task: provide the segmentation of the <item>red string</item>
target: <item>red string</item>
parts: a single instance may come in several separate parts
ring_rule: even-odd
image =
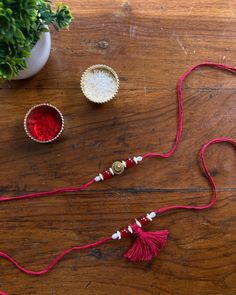
[[[200,67],[205,66],[213,67],[227,70],[236,73],[236,69],[224,64],[218,64],[207,62],[202,63],[192,67],[181,76],[178,82],[177,92],[178,106],[178,124],[176,136],[175,141],[173,145],[169,151],[164,153],[148,153],[143,156],[143,159],[153,157],[168,158],[174,154],[179,144],[181,139],[183,119],[183,108],[182,85],[184,81],[188,76],[191,72]],[[229,143],[236,147],[236,142],[232,139],[222,137],[224,138],[218,138],[210,141],[201,148],[200,155],[201,162],[205,173],[212,187],[213,193],[213,197],[207,205],[201,206],[170,206],[158,209],[159,210],[154,211],[159,214],[172,210],[179,209],[186,209],[201,210],[209,208],[214,205],[217,199],[217,192],[216,185],[213,178],[210,173],[205,160],[205,152],[207,148],[211,145],[224,142]],[[93,248],[112,240],[111,236],[103,239],[93,243],[81,246],[76,246],[72,248],[62,251],[48,266],[44,268],[40,271],[34,271],[27,269],[23,267],[15,260],[11,256],[4,252],[0,252],[0,257],[4,258],[9,261],[14,265],[21,271],[29,275],[41,275],[45,274],[51,270],[62,258],[74,251],[77,251],[85,249]],[[64,188],[56,190],[45,192],[34,193],[26,195],[17,196],[11,197],[1,196],[0,201],[7,201],[23,199],[27,199],[57,194],[67,192],[76,192],[84,190],[95,182],[94,178],[83,185],[79,187],[69,188]]]
[[[75,192],[77,192],[82,191],[86,189],[95,182],[94,178],[93,178],[86,183],[78,187],[74,187],[64,188],[48,191],[35,193],[23,195],[15,196],[11,197],[5,196],[0,196],[0,202],[9,201],[26,199],[30,199],[39,197],[43,197],[47,196],[56,195],[60,193]]]
[[[183,119],[183,100],[182,89],[182,85],[185,79],[196,69],[200,67],[206,66],[224,69],[231,72],[236,73],[236,68],[223,64],[220,64],[208,62],[204,62],[199,64],[198,64],[191,67],[179,78],[177,86],[177,93],[178,113],[178,124],[176,136],[175,141],[173,145],[169,151],[164,153],[148,153],[143,156],[144,160],[146,158],[153,157],[168,158],[174,154],[180,142],[182,133]]]
[[[227,138],[218,138],[210,141],[201,148],[200,153],[200,157],[203,168],[204,171],[212,187],[213,192],[213,196],[209,203],[207,205],[199,206],[181,206],[177,205],[166,207],[161,208],[155,211],[158,214],[166,212],[171,210],[178,209],[183,209],[202,210],[207,209],[213,206],[215,203],[217,199],[218,195],[216,187],[216,185],[213,178],[210,173],[209,169],[207,166],[205,159],[205,152],[208,147],[213,144],[226,142],[224,143],[230,143],[236,147],[236,143],[233,139]]]
[[[96,247],[105,243],[113,239],[110,237],[108,237],[93,243],[81,246],[77,246],[67,249],[62,252],[57,256],[55,258],[48,266],[44,268],[40,271],[34,271],[27,269],[23,267],[14,259],[11,256],[4,252],[0,252],[0,257],[4,258],[9,261],[14,265],[21,271],[29,275],[33,275],[37,276],[45,274],[49,272],[63,257],[73,252],[86,249],[90,249]]]

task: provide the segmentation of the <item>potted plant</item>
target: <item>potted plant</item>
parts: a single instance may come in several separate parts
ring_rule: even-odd
[[[51,44],[50,31],[49,33],[48,25],[52,24],[56,30],[59,30],[68,27],[72,20],[72,16],[68,6],[59,4],[54,12],[51,1],[47,0],[0,0],[0,79],[10,80],[13,79],[23,79],[28,78],[39,72],[46,63],[50,54]]]

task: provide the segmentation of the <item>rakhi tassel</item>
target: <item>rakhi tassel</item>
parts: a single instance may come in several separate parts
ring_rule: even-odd
[[[133,233],[136,237],[132,245],[131,246],[124,255],[127,258],[131,261],[136,262],[144,261],[148,261],[159,254],[160,250],[165,246],[168,236],[169,233],[168,230],[163,230],[155,232],[144,232],[141,227],[135,225],[135,229],[133,226]]]
[[[169,233],[168,230],[163,230],[156,232],[144,232],[141,227],[152,221],[156,216],[156,212],[151,212],[135,220],[135,223],[130,225],[127,227],[121,229],[113,234],[111,238],[116,239],[126,238],[134,234],[135,238],[133,243],[130,248],[124,255],[127,258],[131,261],[135,262],[142,261],[148,261],[159,254],[160,250],[165,246]]]

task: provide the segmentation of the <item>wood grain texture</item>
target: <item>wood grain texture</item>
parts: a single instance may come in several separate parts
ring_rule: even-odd
[[[178,78],[190,65],[206,60],[226,63],[236,66],[236,35],[235,2],[226,0],[186,1],[134,0],[130,1],[66,0],[71,7],[75,18],[69,32],[52,33],[52,50],[48,63],[38,75],[28,80],[2,83],[0,91],[1,106],[0,111],[1,136],[0,143],[0,189],[1,193],[11,195],[60,187],[79,185],[109,166],[114,160],[153,151],[165,151],[169,149],[175,137],[177,118],[175,86]],[[151,159],[122,176],[93,186],[87,192],[20,202],[1,204],[0,216],[1,228],[0,234],[1,250],[5,250],[25,266],[37,270],[46,265],[60,250],[74,245],[87,243],[106,236],[146,212],[170,204],[202,204],[207,202],[212,194],[199,165],[198,152],[202,144],[215,137],[226,136],[236,138],[235,124],[236,118],[236,77],[229,73],[206,68],[198,70],[189,77],[184,85],[184,127],[181,145],[175,155],[167,160]],[[236,164],[235,151],[228,145],[221,144],[210,148],[207,154],[207,161],[216,179],[220,195],[219,202],[210,210],[198,213],[183,211],[164,215],[149,226],[146,230],[170,229],[170,236],[165,250],[152,262],[136,264],[129,263],[121,256],[132,241],[128,240],[109,243],[97,249],[72,254],[65,259],[48,275],[41,277],[29,277],[21,273],[4,260],[0,260],[0,290],[5,290],[11,295],[78,295],[108,295],[157,295],[161,294],[188,295],[236,294],[236,185]],[[23,132],[23,117],[30,106],[42,102],[50,102],[59,108],[65,116],[65,131],[61,139],[52,144],[42,145],[30,141]],[[81,92],[79,84],[82,72],[89,66],[96,63],[103,63],[111,66],[120,74],[121,88],[116,99],[102,106],[96,106],[86,101]]]

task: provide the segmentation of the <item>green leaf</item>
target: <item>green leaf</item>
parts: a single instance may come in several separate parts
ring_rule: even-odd
[[[14,70],[9,63],[0,63],[0,77],[4,78],[5,79],[12,78],[14,74]]]
[[[66,5],[59,4],[55,12],[51,6],[52,1],[46,0],[0,0],[0,79],[10,79],[14,76],[21,70],[26,68],[26,63],[25,58],[30,57],[32,48],[37,42],[43,32],[48,32],[48,29],[44,26],[51,24],[58,30],[63,28],[67,28],[71,22],[73,18],[69,9]]]

